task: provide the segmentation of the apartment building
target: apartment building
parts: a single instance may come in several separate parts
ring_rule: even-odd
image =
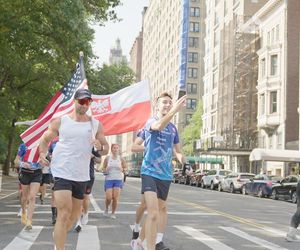
[[[255,140],[256,136],[256,98],[255,100],[257,74],[255,68],[257,44],[258,34],[254,33],[250,34],[240,32],[239,28],[257,12],[268,0],[206,0],[206,15],[205,24],[206,28],[205,45],[205,58],[204,56],[205,67],[203,80],[204,84],[203,105],[203,114],[202,119],[203,125],[201,133],[201,142],[202,154],[208,154],[222,157],[223,161],[222,167],[236,171],[249,171],[249,155],[251,150],[256,144]],[[211,164],[205,168],[217,168],[221,166]]]
[[[257,12],[253,20],[259,27],[259,31],[261,39],[261,47],[258,52],[259,70],[257,86],[258,94],[258,135],[260,148],[275,149],[288,149],[299,150],[299,122],[297,110],[299,106],[299,36],[300,18],[299,14],[300,8],[300,1],[296,0],[291,0],[287,1],[281,0],[270,0],[266,5]],[[267,162],[264,167],[268,173],[278,175],[289,175],[292,168],[291,164],[275,162]]]
[[[175,97],[178,90],[178,86],[180,71],[180,50],[182,29],[183,17],[183,1],[175,0],[151,0],[148,8],[145,13],[143,23],[143,48],[142,71],[142,79],[149,79],[152,101],[163,91],[167,91]],[[187,102],[185,110],[177,114],[174,118],[174,123],[178,128],[180,133],[187,124],[189,120],[192,116],[198,102],[201,98],[203,91],[203,84],[202,79],[204,67],[203,61],[205,28],[204,24],[205,12],[205,0],[189,0],[189,20],[187,68],[186,80],[187,94]]]

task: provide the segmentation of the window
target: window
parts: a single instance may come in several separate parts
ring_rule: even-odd
[[[212,102],[211,109],[213,109],[217,108],[217,94],[213,94],[212,97]]]
[[[198,48],[199,46],[199,38],[197,37],[189,37],[189,47]]]
[[[227,16],[228,12],[228,10],[227,1],[224,1],[224,16]]]
[[[279,148],[282,146],[282,132],[279,132],[277,136],[277,144]]]
[[[215,12],[214,15],[214,24],[215,26],[219,24],[219,17],[217,12]]]
[[[216,118],[214,114],[212,117],[211,115],[211,131],[214,131],[215,130],[216,120],[215,121]]]
[[[198,53],[194,52],[189,52],[188,55],[188,62],[197,63],[198,61]]]
[[[279,23],[276,27],[276,41],[279,41]]]
[[[191,7],[190,10],[190,16],[193,17],[199,17],[200,15],[200,8],[196,7]]]
[[[216,47],[219,43],[219,33],[220,32],[216,31],[214,33],[214,46]]]
[[[215,89],[216,88],[218,83],[218,79],[217,72],[214,72],[213,75],[213,89]]]
[[[269,139],[269,148],[272,149],[273,147],[273,136],[270,136]]]
[[[200,26],[199,22],[190,22],[190,32],[199,32],[200,30]]]
[[[195,99],[187,99],[186,102],[187,100],[186,104],[186,108],[189,109],[195,109],[197,104],[197,100]]]
[[[278,56],[276,55],[271,55],[271,68],[270,73],[272,76],[276,76],[278,72],[276,71],[278,71],[277,67],[278,69]]]
[[[187,93],[189,93],[196,94],[197,92],[197,84],[195,83],[188,83],[187,86]]]
[[[191,78],[197,78],[198,69],[196,68],[188,68],[188,77]]]
[[[261,61],[261,77],[265,77],[266,73],[266,62],[264,57]]]
[[[191,114],[186,114],[186,123],[187,125],[190,121],[193,115]]]
[[[277,91],[272,91],[270,94],[270,111],[271,115],[272,113],[276,113],[277,111]]]
[[[265,94],[261,94],[260,97],[260,115],[264,115],[265,113]]]

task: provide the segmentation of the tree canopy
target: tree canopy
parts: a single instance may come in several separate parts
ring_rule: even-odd
[[[0,129],[0,163],[5,160],[11,160],[11,154],[15,139],[19,140],[18,136],[23,128],[14,128],[14,121],[33,119],[38,116],[53,95],[69,78],[74,69],[79,56],[79,51],[83,51],[85,55],[87,75],[92,77],[95,71],[91,70],[88,61],[94,59],[91,44],[94,32],[90,26],[91,21],[103,24],[108,20],[117,19],[114,8],[120,4],[120,0],[66,0],[62,1],[30,0],[18,0],[10,1],[0,0],[1,11],[0,20]]]
[[[195,111],[187,126],[185,128],[183,132],[183,138],[184,142],[183,149],[185,155],[193,155],[194,153],[194,145],[196,141],[200,138],[201,133],[200,133],[202,126],[202,120],[201,115],[202,117],[203,111],[202,102],[199,101]]]

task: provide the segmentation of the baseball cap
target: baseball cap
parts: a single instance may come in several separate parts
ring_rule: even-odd
[[[82,99],[87,98],[92,99],[92,94],[90,90],[86,89],[79,89],[75,92],[74,99]]]

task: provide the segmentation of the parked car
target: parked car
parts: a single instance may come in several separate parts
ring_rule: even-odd
[[[249,173],[230,173],[225,177],[221,179],[219,184],[218,186],[218,190],[221,191],[230,191],[228,192],[233,193],[236,191],[240,191],[238,192],[242,193],[242,186],[246,184],[248,182],[253,178],[255,177],[255,174]]]
[[[218,186],[220,179],[226,176],[232,172],[228,170],[210,170],[206,175],[202,177],[201,183],[201,187],[203,188],[210,187],[211,190],[213,190]]]
[[[182,173],[182,169],[176,168],[173,170],[173,182],[175,183],[179,183],[179,179],[181,178]]]
[[[294,175],[290,175],[281,180],[280,182],[272,186],[272,193],[271,198],[277,200],[281,198],[282,199],[288,200],[292,200],[293,203],[297,203],[297,198],[296,189],[299,178],[299,176]]]
[[[194,185],[198,187],[202,186],[201,185],[201,183],[203,176],[204,176],[210,171],[208,170],[204,170],[198,169],[191,175],[190,180],[190,185]]]
[[[261,198],[264,197],[270,197],[272,193],[272,187],[282,179],[282,178],[277,176],[273,176],[262,174],[258,174],[260,175],[257,175],[247,183],[245,183],[242,187],[242,193],[246,195],[247,194],[257,195],[257,196]]]

